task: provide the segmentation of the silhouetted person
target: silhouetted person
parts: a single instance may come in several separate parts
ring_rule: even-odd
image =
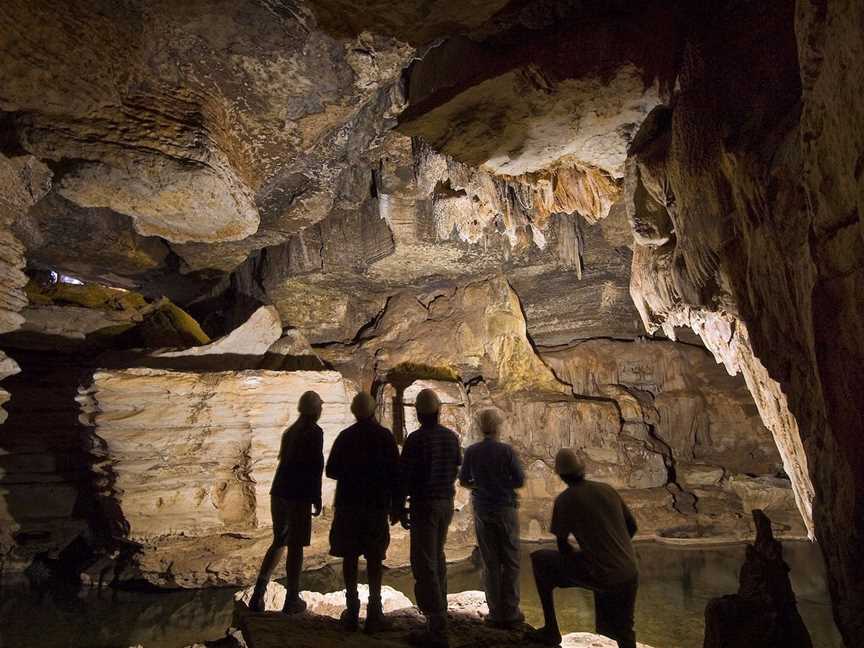
[[[311,517],[320,515],[322,506],[321,501],[322,472],[324,467],[323,446],[323,432],[317,423],[322,413],[322,400],[315,391],[307,391],[301,397],[298,404],[299,417],[282,435],[278,464],[271,490],[271,512],[273,528],[273,541],[264,558],[249,606],[254,611],[264,612],[264,595],[271,576],[280,559],[282,548],[286,547],[287,594],[282,611],[288,615],[305,611],[306,603],[299,597],[299,581],[303,558],[303,548],[310,545],[311,537]]]
[[[617,641],[619,648],[635,648],[634,615],[638,581],[638,569],[631,539],[637,529],[635,519],[615,489],[603,483],[586,480],[584,465],[570,449],[563,449],[558,452],[555,462],[556,472],[569,487],[555,499],[550,531],[557,537],[558,550],[538,550],[531,554],[534,577],[543,609],[545,624],[543,628],[526,633],[526,639],[550,646],[560,645],[561,638],[554,607],[553,592],[555,588],[582,587],[594,591],[596,632]],[[575,550],[568,540],[571,535],[578,541],[580,549]]]
[[[521,626],[525,618],[519,608],[520,595],[519,590],[520,555],[517,489],[524,485],[524,472],[513,448],[499,440],[503,419],[495,409],[487,409],[480,412],[476,421],[485,438],[466,450],[459,476],[460,485],[471,489],[477,542],[483,562],[484,587],[489,613],[487,623],[499,628],[512,629]]]
[[[425,388],[418,394],[415,405],[421,427],[407,437],[401,457],[401,472],[403,485],[410,500],[409,511],[403,514],[403,524],[410,528],[410,560],[415,583],[415,594],[418,607],[427,619],[426,632],[411,637],[412,642],[436,648],[449,646],[447,635],[447,571],[444,547],[454,510],[455,481],[462,456],[459,439],[455,432],[439,424],[440,401],[434,391]]]
[[[382,566],[390,540],[388,514],[392,523],[396,523],[401,505],[398,475],[398,447],[390,431],[375,420],[376,401],[368,393],[360,393],[353,400],[351,408],[357,422],[341,432],[335,441],[327,462],[326,475],[337,481],[333,522],[330,533],[331,555],[343,558],[343,574],[346,591],[346,608],[341,617],[344,628],[351,631],[358,629],[360,603],[358,593],[358,563],[360,554],[366,558],[369,584],[369,597],[365,630],[372,633],[386,628],[381,598]]]

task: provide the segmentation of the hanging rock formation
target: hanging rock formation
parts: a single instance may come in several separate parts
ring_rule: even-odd
[[[595,473],[624,488],[648,534],[681,538],[742,537],[751,532],[748,508],[770,509],[778,535],[814,534],[825,554],[837,618],[848,646],[864,634],[864,518],[862,245],[861,120],[862,7],[851,0],[687,3],[539,0],[463,2],[317,1],[65,2],[7,0],[0,10],[0,273],[0,348],[20,361],[25,373],[7,378],[10,418],[0,429],[2,571],[21,569],[124,548],[117,572],[163,584],[228,583],[248,579],[268,533],[256,484],[273,468],[268,445],[256,470],[255,397],[231,403],[243,376],[262,378],[262,394],[304,375],[329,376],[346,391],[374,388],[384,417],[411,432],[413,390],[425,381],[447,393],[447,419],[470,443],[475,408],[495,405],[506,415],[530,476],[523,511],[526,535],[542,537],[557,482],[549,469],[552,452],[563,445],[581,445]],[[189,472],[165,527],[152,534],[137,470],[146,465],[163,472],[175,462]],[[111,407],[154,423],[131,452],[120,420],[99,414],[100,393]],[[471,546],[469,512],[463,498],[453,535],[454,556]],[[200,519],[211,553],[194,555],[194,537],[173,532]],[[197,394],[213,392],[209,430],[196,428]],[[95,427],[78,425],[74,394],[83,385]],[[200,435],[201,447],[174,445],[173,426]],[[145,403],[126,391],[138,380],[154,385]],[[223,495],[200,484],[210,469],[226,484]],[[3,353],[0,378],[18,369]],[[291,409],[288,395],[266,407]],[[30,511],[28,500],[54,504]]]

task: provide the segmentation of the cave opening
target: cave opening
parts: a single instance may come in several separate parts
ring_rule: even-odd
[[[325,477],[300,577],[310,614],[302,619],[247,615],[251,589],[275,531],[271,497],[285,430],[295,422],[302,393],[317,392],[325,460],[340,432],[353,424],[352,399],[367,391],[401,451],[421,423],[416,400],[422,389],[438,394],[440,423],[456,433],[463,451],[484,438],[476,416],[491,408],[503,419],[499,438],[513,449],[525,473],[518,499],[522,608],[533,627],[543,622],[529,553],[555,543],[549,525],[562,483],[554,469],[560,449],[577,450],[588,478],[618,490],[638,523],[636,637],[644,647],[857,646],[864,642],[864,237],[862,58],[864,6],[848,1],[568,2],[563,0],[403,1],[70,2],[6,0],[0,17],[0,644],[35,646],[268,646],[277,641],[327,646],[345,603],[339,562],[329,554],[336,482]],[[453,644],[520,645],[521,638],[486,635],[482,569],[470,490],[456,486],[446,548]],[[404,631],[417,617],[409,531],[394,522],[386,559],[384,608]],[[556,594],[566,647],[596,645],[592,594],[575,588]],[[267,608],[278,609],[287,595],[282,564],[267,594]],[[805,622],[810,637],[788,638],[789,619]],[[774,622],[756,622],[764,606],[774,606]]]

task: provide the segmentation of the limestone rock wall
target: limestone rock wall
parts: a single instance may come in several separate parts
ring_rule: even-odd
[[[269,489],[275,469],[282,431],[296,418],[296,405],[301,393],[312,388],[325,400],[321,424],[325,431],[325,447],[329,449],[338,431],[350,423],[350,388],[337,372],[282,372],[258,371],[194,373],[149,369],[128,369],[93,373],[92,383],[79,391],[82,419],[106,445],[105,463],[95,468],[112,482],[111,496],[115,499],[130,540],[140,544],[145,557],[141,565],[143,577],[167,584],[175,577],[178,584],[217,584],[221,575],[209,562],[224,562],[230,552],[218,545],[245,537],[248,553],[243,578],[253,574],[262,555],[248,548],[253,541],[262,539],[270,528]],[[177,560],[174,568],[148,574],[148,564]],[[325,537],[322,520],[316,527],[316,538]],[[179,543],[185,543],[185,551],[171,557]],[[332,482],[326,490],[329,502],[333,492]]]
[[[524,537],[546,536],[553,502],[561,487],[551,468],[556,451],[562,447],[576,447],[587,456],[591,475],[625,490],[646,537],[740,540],[754,533],[748,511],[758,506],[771,508],[779,534],[797,538],[805,534],[782,461],[742,379],[730,377],[703,347],[667,341],[588,340],[562,347],[533,347],[517,295],[501,277],[436,294],[401,294],[389,300],[386,308],[355,346],[320,345],[317,352],[362,385],[386,380],[391,371],[410,372],[412,365],[450,371],[457,382],[436,385],[449,404],[445,416],[467,445],[479,438],[471,417],[482,407],[499,407],[508,419],[506,437],[518,450],[530,476],[521,508]],[[412,421],[410,391],[429,382],[423,378],[406,391],[406,433]],[[385,421],[392,421],[391,390],[381,396]]]
[[[7,380],[6,385],[13,398],[6,404],[10,416],[0,429],[0,569],[4,582],[13,582],[35,559],[42,569],[66,560],[71,573],[80,566],[76,546],[97,544],[94,534],[102,533],[102,525],[94,520],[99,517],[98,504],[91,496],[91,464],[99,448],[78,424],[74,399],[81,372],[87,361],[86,357],[52,351],[34,351],[15,349],[22,371]]]
[[[25,248],[11,230],[13,223],[50,188],[51,175],[47,168],[30,155],[7,157],[0,153],[0,184],[3,188],[0,198],[0,334],[16,330],[23,324],[24,318],[19,314],[27,306],[27,298],[23,289],[27,282],[27,278],[23,271],[25,266]],[[16,373],[19,369],[15,362],[0,349],[0,380]],[[5,420],[6,414],[2,407],[9,397],[8,393],[0,387],[0,425]]]
[[[861,31],[852,27],[861,16],[861,6],[841,3],[756,3],[740,14],[718,6],[707,9],[694,28],[681,71],[681,93],[663,127],[630,151],[642,179],[633,185],[634,226],[649,233],[634,253],[632,293],[649,331],[659,326],[690,325],[731,371],[741,371],[780,449],[808,528],[816,534],[825,553],[839,627],[850,646],[862,635],[862,537],[862,413],[858,394],[862,386],[861,277],[864,260],[861,232],[860,129],[854,127],[863,107],[859,96],[847,90],[857,84],[861,69],[843,63],[862,53]],[[761,25],[758,38],[735,26],[756,21]]]

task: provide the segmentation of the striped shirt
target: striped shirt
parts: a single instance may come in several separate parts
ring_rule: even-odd
[[[401,468],[402,484],[412,501],[438,499],[452,499],[455,495],[455,482],[462,459],[462,453],[459,437],[451,430],[440,425],[423,426],[409,435],[406,439],[400,462]]]

